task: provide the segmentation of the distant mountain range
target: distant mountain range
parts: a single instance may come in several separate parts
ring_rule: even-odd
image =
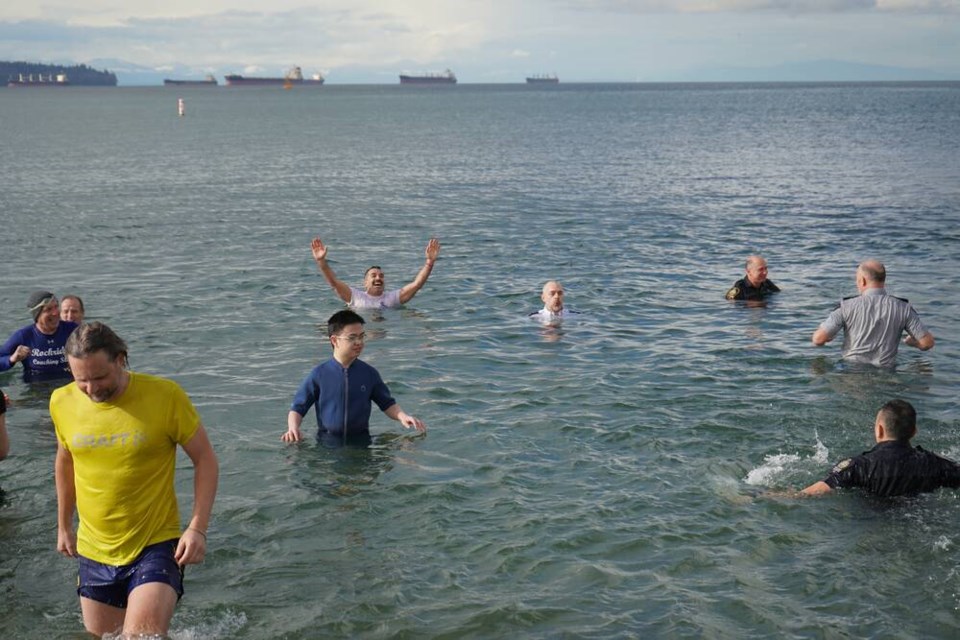
[[[883,81],[939,81],[960,80],[958,76],[927,69],[915,69],[831,60],[820,60],[781,64],[767,67],[719,67],[695,69],[678,75],[673,81],[706,82],[860,82]]]

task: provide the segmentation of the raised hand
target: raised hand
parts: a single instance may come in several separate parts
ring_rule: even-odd
[[[326,257],[328,249],[324,245],[319,237],[315,237],[311,243],[311,248],[313,256],[316,261],[324,260]]]
[[[435,261],[439,254],[440,250],[440,241],[436,238],[431,238],[428,243],[425,253],[427,260],[431,261]]]

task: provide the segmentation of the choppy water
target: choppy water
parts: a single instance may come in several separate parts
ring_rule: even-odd
[[[174,619],[172,638],[287,638],[956,637],[960,623],[960,499],[950,491],[890,503],[846,493],[815,500],[753,499],[764,490],[800,487],[822,478],[832,461],[870,446],[873,413],[889,397],[906,397],[920,410],[920,444],[960,458],[957,341],[960,330],[960,84],[908,85],[715,85],[406,88],[329,86],[321,89],[0,91],[1,332],[5,336],[29,321],[23,304],[37,286],[83,295],[91,317],[109,322],[130,343],[132,368],[175,378],[192,394],[219,455],[222,473],[206,564],[188,569],[187,592]],[[371,317],[364,358],[379,368],[403,408],[428,422],[428,436],[417,438],[378,414],[369,451],[281,445],[289,401],[303,375],[330,351],[320,336],[325,319],[340,306],[309,258],[309,239],[322,234],[338,275],[357,284],[366,266],[379,263],[396,286],[413,278],[431,234],[444,244],[428,286],[403,310]],[[13,452],[0,466],[6,501],[0,511],[0,636],[21,638],[82,637],[73,563],[55,554],[54,438],[44,390],[5,373],[0,382],[14,401],[7,418]],[[897,372],[845,370],[836,343],[817,351],[808,338],[840,296],[854,294],[853,268],[867,256],[886,262],[890,292],[910,298],[939,341],[932,352],[903,349]],[[766,308],[743,308],[721,299],[751,252],[762,252],[784,293]],[[559,278],[580,318],[551,333],[527,320],[547,278]],[[190,510],[191,472],[183,456],[178,477],[183,512]],[[176,98],[183,96],[188,116],[176,118]]]

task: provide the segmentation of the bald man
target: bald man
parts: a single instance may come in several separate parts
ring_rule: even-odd
[[[903,343],[924,351],[931,349],[935,344],[934,336],[925,326],[908,300],[888,295],[885,289],[886,272],[883,264],[875,260],[867,260],[860,264],[856,272],[856,284],[860,295],[845,298],[813,334],[812,341],[815,346],[821,346],[831,341],[840,330],[844,330],[843,356],[845,360],[889,368],[895,367],[901,335],[906,331],[908,336]]]
[[[766,260],[760,255],[750,255],[746,261],[746,273],[745,277],[735,282],[725,295],[726,300],[740,300],[759,301],[772,294],[780,291],[779,287],[767,278],[768,271]]]
[[[540,311],[530,314],[530,316],[546,323],[556,322],[578,312],[564,308],[564,290],[562,284],[556,281],[549,281],[544,284],[541,295],[544,306]]]

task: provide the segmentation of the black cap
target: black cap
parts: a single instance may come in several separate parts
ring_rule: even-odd
[[[36,321],[40,313],[47,305],[51,300],[55,299],[55,295],[49,291],[37,290],[30,294],[27,303],[27,308],[29,309],[34,321]]]

